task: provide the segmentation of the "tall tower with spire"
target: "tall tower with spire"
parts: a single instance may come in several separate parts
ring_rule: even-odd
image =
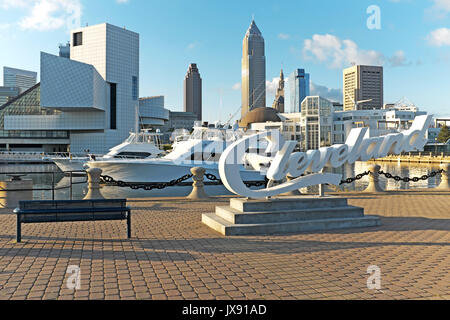
[[[279,85],[276,92],[276,94],[275,99],[273,103],[272,108],[276,109],[278,113],[284,113],[285,109],[284,105],[285,99],[285,94],[284,90],[285,84],[283,71],[281,68],[280,75]]]
[[[243,40],[242,73],[242,108],[241,113],[242,117],[249,111],[255,108],[262,107],[266,107],[266,89],[265,48],[264,39],[254,20],[252,20]]]
[[[184,80],[183,86],[184,100],[183,98],[184,106],[184,111],[193,113],[197,116],[197,120],[202,120],[202,80],[196,63],[190,63],[187,73]]]

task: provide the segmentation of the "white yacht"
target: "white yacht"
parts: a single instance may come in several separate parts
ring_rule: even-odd
[[[102,168],[103,174],[111,177],[118,181],[122,181],[132,183],[159,183],[172,181],[190,173],[190,169],[194,167],[202,167],[206,169],[206,173],[213,174],[216,178],[220,179],[218,168],[218,162],[221,154],[229,144],[240,139],[245,134],[241,131],[236,131],[213,128],[195,127],[189,139],[178,141],[172,152],[163,157],[148,159],[129,159],[125,160],[109,159],[90,161],[86,164],[91,168]],[[255,170],[248,165],[246,166],[242,165],[241,174],[244,181],[264,181],[265,177],[259,171]],[[267,141],[261,141],[260,148],[266,149],[267,145]],[[210,180],[205,176],[205,183]]]
[[[145,159],[154,158],[163,153],[164,151],[160,149],[161,144],[160,139],[161,133],[150,132],[144,129],[138,133],[131,132],[128,138],[122,143],[110,149],[106,155],[101,156],[90,154],[80,155],[76,155],[68,153],[59,155],[51,158],[52,161],[64,172],[81,172],[85,171],[84,165],[91,160],[127,159]]]

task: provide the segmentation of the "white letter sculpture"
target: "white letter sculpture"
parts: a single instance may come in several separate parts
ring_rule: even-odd
[[[410,129],[404,132],[375,137],[370,137],[368,128],[360,128],[352,129],[345,144],[335,145],[305,152],[292,153],[297,143],[297,141],[287,141],[278,151],[272,160],[266,175],[269,180],[282,180],[288,175],[297,178],[278,185],[259,190],[253,190],[247,187],[240,176],[240,168],[250,140],[254,141],[264,138],[272,142],[277,135],[279,135],[279,131],[269,131],[246,137],[230,145],[224,152],[219,161],[219,171],[221,179],[228,190],[238,195],[256,199],[270,197],[309,186],[321,184],[328,184],[339,185],[342,178],[340,174],[316,173],[301,177],[304,172],[319,172],[326,166],[337,168],[346,163],[352,164],[357,161],[366,161],[372,158],[380,158],[388,155],[417,150],[422,150],[427,141],[426,136],[432,117],[425,115],[416,117]]]

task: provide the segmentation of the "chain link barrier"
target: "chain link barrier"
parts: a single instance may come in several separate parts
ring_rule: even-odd
[[[244,184],[248,187],[250,187],[255,186],[253,187],[267,186],[268,180],[269,179],[265,178],[265,181],[260,181],[244,182]],[[221,180],[214,175],[212,174],[206,173],[205,175],[209,180],[218,182],[218,184],[223,184]]]
[[[446,171],[442,169],[439,169],[441,170],[431,172],[431,173],[427,175],[423,175],[422,177],[415,177],[411,178],[407,177],[393,176],[393,175],[389,173],[385,173],[384,171],[379,171],[378,174],[383,175],[388,179],[392,179],[398,182],[402,181],[405,182],[419,182],[420,180],[424,181],[429,179],[430,178],[434,177],[439,174],[441,174]]]
[[[379,175],[383,175],[388,179],[392,179],[398,182],[402,181],[405,182],[415,182],[424,181],[436,176],[445,172],[445,170],[441,169],[440,170],[434,171],[427,175],[423,175],[422,177],[412,177],[414,178],[396,176],[392,175],[392,174],[381,171],[378,172]],[[341,181],[340,185],[353,183],[354,182],[361,179],[365,176],[371,174],[370,170],[365,172],[357,175],[356,177],[352,178],[348,178],[344,180]]]
[[[104,183],[113,184],[119,187],[128,187],[134,190],[142,189],[147,190],[159,189],[160,190],[168,187],[172,187],[178,185],[194,176],[191,174],[187,174],[179,178],[168,182],[158,183],[132,183],[116,180],[110,176],[106,175],[102,175],[101,178]],[[445,170],[441,169],[440,170],[434,171],[427,175],[423,175],[422,177],[412,177],[414,178],[395,176],[389,173],[385,173],[384,171],[379,171],[378,174],[383,175],[388,179],[392,179],[398,182],[400,181],[407,182],[419,182],[420,180],[424,181],[436,176],[445,172]],[[340,185],[346,184],[350,184],[371,174],[370,170],[360,174],[353,177],[340,181]],[[266,177],[264,181],[249,181],[243,183],[248,187],[256,187],[267,186],[268,180]],[[218,178],[213,174],[209,173],[205,173],[205,177],[209,180],[217,183],[217,185],[222,185],[223,183],[220,178]]]
[[[158,183],[133,183],[125,182],[120,180],[116,180],[112,177],[107,175],[102,175],[101,178],[103,182],[110,184],[114,184],[119,187],[128,187],[134,190],[142,189],[147,190],[159,189],[159,190],[163,189],[167,187],[175,186],[193,177],[193,174],[187,174],[179,178],[172,180],[168,182]]]
[[[142,189],[147,190],[159,189],[159,190],[163,189],[167,187],[172,187],[178,185],[187,180],[193,177],[193,174],[187,174],[177,179],[175,179],[169,182],[155,183],[133,183],[125,182],[120,180],[116,180],[112,177],[107,175],[102,175],[101,178],[104,183],[111,184],[120,187],[128,187],[134,190]],[[266,186],[268,182],[266,178],[265,181],[252,181],[244,182],[247,187],[255,187]],[[211,181],[216,182],[218,186],[223,184],[222,181],[213,174],[207,172],[204,176]]]
[[[354,182],[358,180],[360,180],[364,177],[370,174],[370,171],[366,171],[366,172],[359,174],[355,177],[351,178],[347,178],[347,179],[341,181],[340,184],[340,185],[353,183]]]

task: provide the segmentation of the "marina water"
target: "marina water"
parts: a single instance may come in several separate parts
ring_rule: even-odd
[[[11,178],[7,174],[19,172],[27,173],[22,179],[33,179],[33,189],[52,189],[52,179],[54,179],[55,187],[59,190],[55,190],[55,199],[70,199],[70,178],[60,171],[55,165],[51,164],[28,165],[26,164],[2,164],[0,167],[0,181],[4,181]],[[133,190],[129,188],[122,188],[111,186],[104,186],[101,190],[102,194],[107,198],[136,198],[159,197],[183,197],[189,194],[193,190],[191,186],[170,187],[160,190],[155,189],[150,191],[142,190]],[[382,170],[395,176],[406,177],[421,177],[439,169],[439,164],[386,163],[379,163]],[[387,179],[383,176],[380,177],[380,184],[384,190],[398,190],[435,188],[441,181],[440,175],[436,176],[424,181],[406,183],[402,181],[396,181],[392,179]],[[358,174],[366,172],[369,164],[365,162],[357,162],[352,165],[347,165],[336,169],[326,168],[324,171],[343,174],[343,179],[354,177]],[[85,176],[72,176],[72,195],[73,199],[82,199],[87,193],[88,189]],[[351,191],[362,191],[368,186],[368,177],[366,176],[361,179],[350,184],[345,184],[340,187],[340,190]],[[209,195],[213,196],[218,195],[230,195],[231,193],[226,190],[224,186],[207,186],[206,189]],[[46,190],[44,191],[33,191],[33,198],[36,200],[47,200],[52,199],[52,190]],[[318,186],[307,188],[307,192],[317,192]],[[327,191],[336,191],[336,187],[327,187]],[[41,172],[48,172],[42,175]]]

